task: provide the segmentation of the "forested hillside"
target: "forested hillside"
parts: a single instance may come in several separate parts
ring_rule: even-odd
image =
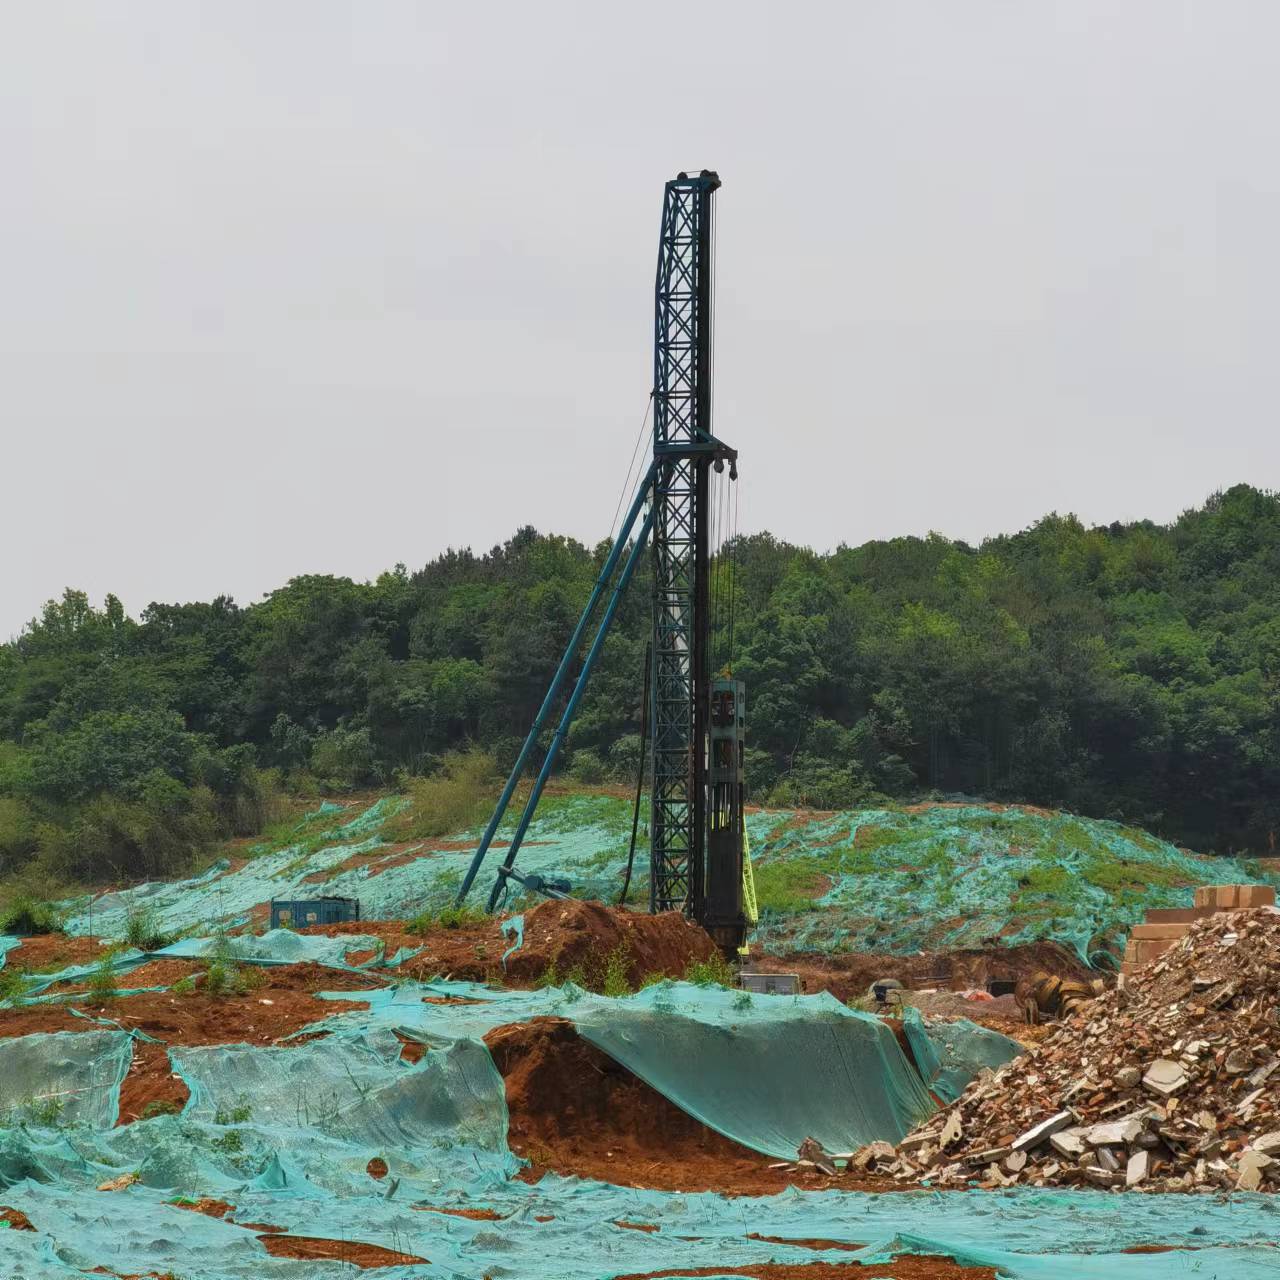
[[[717,665],[729,661],[731,600],[733,669],[747,682],[753,799],[835,808],[935,791],[1021,800],[1134,822],[1203,850],[1270,852],[1280,799],[1276,677],[1280,674],[1280,499],[1239,485],[1165,527],[1146,522],[1085,529],[1075,518],[1050,515],[1028,530],[974,547],[933,534],[816,554],[764,534],[743,538],[717,564]],[[339,789],[431,770],[445,750],[473,740],[508,762],[536,708],[606,551],[527,529],[485,555],[452,550],[412,573],[400,566],[367,585],[321,575],[296,578],[258,603],[151,604],[135,621],[110,596],[101,609],[69,590],[0,653],[0,872],[36,859],[58,875],[89,877],[163,872],[220,836],[257,830],[270,789],[283,784]],[[649,589],[637,576],[575,726],[566,767],[583,781],[634,777]]]

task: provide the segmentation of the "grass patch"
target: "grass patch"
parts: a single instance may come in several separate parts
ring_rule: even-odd
[[[163,931],[153,910],[149,908],[130,912],[127,918],[125,934],[125,941],[131,945],[145,951],[157,951],[175,941],[177,935]]]
[[[464,752],[449,752],[444,756],[439,771],[429,776],[412,780],[408,788],[411,804],[384,825],[384,833],[391,839],[398,841],[435,838],[462,833],[475,827],[485,819],[491,811],[499,786],[495,760],[490,754],[474,748]]]
[[[434,929],[456,929],[489,922],[492,918],[481,908],[465,903],[461,905],[451,904],[442,908],[424,911],[410,920],[405,927],[408,933],[422,935]]]
[[[838,856],[825,855],[774,859],[752,865],[758,908],[784,915],[794,914],[814,909],[816,899],[828,891],[828,883],[821,878],[830,875],[838,870]]]
[[[0,969],[0,1003],[8,1001],[19,1001],[24,997],[31,984],[29,974],[25,969],[6,967]]]
[[[141,1118],[145,1120],[165,1115],[179,1115],[183,1107],[176,1102],[163,1100],[153,1100],[145,1105],[141,1113]]]
[[[0,933],[18,936],[26,936],[65,932],[62,917],[52,903],[21,894],[11,899],[0,912]]]
[[[716,951],[709,960],[693,962],[688,966],[683,976],[685,981],[702,987],[715,986],[730,988],[737,987],[737,972],[720,953]]]

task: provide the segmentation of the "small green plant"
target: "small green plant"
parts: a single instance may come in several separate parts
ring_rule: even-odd
[[[414,934],[424,934],[434,929],[456,929],[489,921],[491,917],[482,909],[470,904],[452,904],[436,911],[428,910],[411,919],[406,927],[407,932]]]
[[[684,980],[695,985],[705,987],[718,985],[724,987],[732,987],[736,985],[736,975],[734,969],[717,950],[708,960],[691,962],[685,971]]]
[[[211,954],[211,962],[204,979],[205,990],[210,996],[221,997],[246,994],[262,985],[264,977],[257,969],[243,968],[236,964],[233,942],[223,933],[218,938]]]
[[[4,967],[0,969],[0,1004],[9,1001],[18,1002],[24,997],[30,985],[30,979],[26,969]]]
[[[88,977],[87,992],[93,1002],[103,1003],[114,1000],[117,995],[116,977],[110,956],[105,956]]]
[[[625,942],[618,944],[608,956],[605,964],[602,987],[602,994],[611,997],[619,997],[631,994],[632,988],[629,977],[630,961],[630,950]]]
[[[141,1113],[141,1118],[145,1120],[165,1115],[177,1115],[182,1111],[182,1105],[176,1102],[167,1100],[153,1100],[145,1105]]]
[[[215,1113],[214,1124],[222,1126],[245,1123],[252,1119],[252,1109],[245,1096],[241,1095],[237,1100],[235,1105],[229,1108],[219,1108]]]
[[[175,982],[171,989],[174,994],[182,997],[189,996],[195,993],[197,985],[196,980],[196,976],[192,974],[184,977]]]
[[[236,1155],[241,1153],[244,1148],[243,1138],[240,1132],[234,1129],[229,1129],[211,1142],[211,1148],[219,1153],[227,1155]]]
[[[126,924],[125,939],[130,945],[145,951],[157,951],[175,941],[175,935],[165,932],[160,928],[154,912],[150,908],[129,913]]]
[[[62,1097],[48,1096],[32,1099],[25,1104],[24,1111],[29,1122],[42,1127],[56,1127],[61,1121],[65,1108],[65,1101]]]
[[[743,990],[737,993],[732,1003],[734,1010],[739,1011],[745,1011],[751,1008],[753,1003],[750,992]]]

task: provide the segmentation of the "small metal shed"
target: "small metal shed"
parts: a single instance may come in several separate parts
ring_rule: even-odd
[[[275,929],[284,926],[295,928],[360,920],[360,899],[332,896],[325,896],[311,899],[272,900],[270,907],[270,928]]]

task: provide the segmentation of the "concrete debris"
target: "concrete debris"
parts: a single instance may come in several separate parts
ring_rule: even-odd
[[[1104,994],[1060,1025],[1027,1054],[974,1081],[954,1104],[907,1137],[892,1154],[878,1153],[873,1167],[905,1183],[926,1181],[930,1186],[1092,1186],[1138,1192],[1261,1190],[1280,1191],[1280,911],[1264,907],[1199,918],[1156,962],[1126,976],[1125,987]]]
[[[809,1164],[830,1176],[834,1176],[837,1172],[836,1167],[831,1157],[817,1140],[811,1137],[806,1137],[797,1149],[798,1164]]]
[[[1178,1062],[1162,1058],[1151,1063],[1142,1079],[1143,1086],[1150,1091],[1163,1096],[1171,1096],[1187,1086],[1189,1078]]]
[[[1070,1111],[1062,1111],[1035,1125],[1012,1141],[1011,1147],[1015,1151],[1024,1151],[1033,1149],[1057,1132],[1071,1125],[1075,1115]]]

